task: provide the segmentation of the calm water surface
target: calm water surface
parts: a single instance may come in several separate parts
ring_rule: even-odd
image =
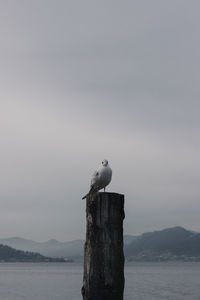
[[[82,299],[80,292],[82,281],[82,264],[71,263],[0,263],[0,300],[7,300],[78,300]],[[156,299],[160,300],[164,299],[169,300],[200,300],[200,263],[173,263],[128,263],[125,268],[126,284],[124,300],[152,300]]]

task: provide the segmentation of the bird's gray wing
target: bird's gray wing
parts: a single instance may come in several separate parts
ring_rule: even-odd
[[[99,172],[97,171],[95,171],[92,176],[91,179],[91,187],[96,185],[98,183],[99,177]]]
[[[87,198],[87,196],[98,191],[98,186],[99,176],[99,172],[97,171],[95,171],[92,176],[91,179],[91,183],[89,192],[81,199],[83,199]]]

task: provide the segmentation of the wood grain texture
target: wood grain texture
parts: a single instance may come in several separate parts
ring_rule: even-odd
[[[84,253],[84,274],[82,292],[83,300],[123,300],[124,280],[124,264],[123,241],[123,230],[124,208],[124,195],[113,193],[109,193],[99,193],[87,197],[86,212],[87,229],[86,234],[86,239]]]

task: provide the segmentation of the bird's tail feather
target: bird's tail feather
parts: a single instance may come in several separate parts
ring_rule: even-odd
[[[82,199],[82,200],[86,199],[89,195],[91,195],[95,193],[99,190],[97,187],[92,186],[89,191]]]

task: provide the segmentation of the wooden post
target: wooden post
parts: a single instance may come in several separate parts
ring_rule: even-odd
[[[123,300],[124,280],[124,264],[123,241],[123,230],[124,208],[124,195],[113,193],[102,192],[87,197],[87,205],[86,212],[87,226],[86,239],[84,253],[84,272],[82,292],[83,300]]]

